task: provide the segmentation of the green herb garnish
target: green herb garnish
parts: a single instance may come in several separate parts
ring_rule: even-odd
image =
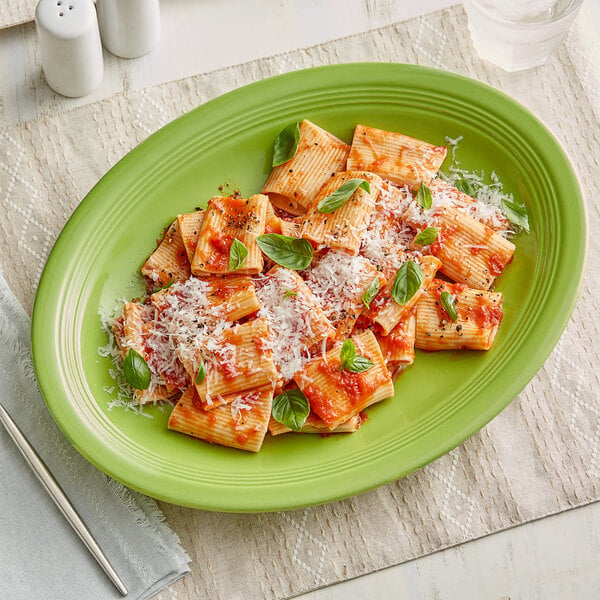
[[[248,255],[248,250],[244,243],[236,238],[233,241],[230,248],[229,261],[229,271],[235,271],[241,268],[245,260]]]
[[[452,321],[455,322],[457,321],[458,317],[454,296],[448,292],[445,291],[440,294],[440,301],[444,309]]]
[[[394,299],[398,304],[402,305],[408,302],[416,293],[419,289],[423,281],[424,276],[421,267],[410,258],[398,270],[392,287],[391,294]]]
[[[297,151],[300,137],[299,123],[295,122],[285,127],[279,134],[275,140],[272,163],[272,167],[278,166],[292,159],[295,155]]]
[[[145,359],[137,351],[132,348],[129,348],[124,361],[123,370],[127,382],[134,388],[140,390],[145,390],[149,387],[151,379],[151,372]]]
[[[416,199],[419,205],[426,210],[431,208],[432,204],[432,197],[430,189],[422,182],[419,187],[417,192]]]
[[[416,244],[424,246],[425,245],[429,245],[433,243],[437,240],[438,234],[438,228],[434,227],[428,227],[424,229],[415,237],[414,242]]]
[[[373,362],[367,358],[356,354],[356,347],[354,343],[351,339],[347,339],[342,345],[340,354],[341,368],[356,373],[364,372],[374,366]]]
[[[368,310],[371,302],[375,297],[379,291],[380,287],[380,281],[378,276],[372,281],[367,290],[363,294],[361,298],[363,303]]]
[[[477,189],[474,183],[470,180],[466,178],[462,177],[455,180],[453,185],[457,189],[462,192],[472,197],[474,197],[477,193]]]
[[[200,384],[205,380],[206,376],[206,368],[205,363],[201,355],[200,358],[198,370],[195,378],[195,382],[196,384]]]
[[[285,391],[274,398],[272,406],[272,415],[275,420],[295,431],[301,431],[310,411],[310,405],[305,395],[298,389],[291,389]]]
[[[521,228],[527,232],[529,232],[528,214],[525,207],[503,197],[502,202],[506,216],[511,223]]]
[[[317,210],[321,213],[331,213],[345,204],[356,191],[359,187],[369,193],[370,193],[370,185],[368,181],[364,179],[354,178],[356,179],[350,179],[342,184],[336,191],[326,197],[318,203]]]
[[[307,240],[272,233],[261,235],[256,238],[257,244],[266,256],[278,264],[287,268],[295,270],[301,270],[307,268],[312,261],[313,253],[312,247]]]

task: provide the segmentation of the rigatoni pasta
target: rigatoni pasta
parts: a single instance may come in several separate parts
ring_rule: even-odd
[[[261,193],[268,195],[273,205],[293,215],[301,215],[306,212],[312,200],[324,183],[330,179],[333,174],[345,169],[349,146],[328,132],[307,120],[303,120],[299,125],[299,133],[300,137],[297,150],[293,158],[285,163],[274,168],[264,185]]]
[[[399,133],[386,131],[358,124],[355,129],[347,165],[347,169],[371,171],[378,174],[382,177],[400,185],[407,185],[412,189],[417,189],[421,183],[429,184],[438,171],[444,161],[447,151],[445,147],[433,145]]]
[[[204,211],[200,210],[190,213],[177,215],[176,224],[178,232],[181,237],[189,263],[191,264],[197,246],[200,228],[204,219]]]
[[[232,447],[253,452],[258,452],[262,445],[269,423],[273,393],[271,388],[258,389],[236,395],[231,400],[230,404],[218,407],[208,412],[198,405],[194,389],[190,387],[180,397],[171,413],[168,424],[169,429],[202,439],[208,442]]]
[[[197,246],[191,264],[191,270],[194,275],[228,274],[236,271],[240,274],[257,274],[264,268],[262,255],[256,244],[256,237],[264,233],[268,201],[267,196],[256,194],[248,199],[240,198],[227,198],[216,196],[210,199],[199,231]],[[231,268],[231,246],[237,242],[243,244],[246,249],[247,254],[239,267]]]
[[[405,134],[357,125],[351,146],[307,120],[286,127],[274,145],[273,168],[259,194],[210,197],[206,209],[178,215],[141,269],[151,291],[146,298],[124,303],[122,312],[112,322],[124,373],[136,403],[173,402],[168,428],[210,442],[257,453],[267,433],[276,436],[286,433],[355,433],[366,420],[365,409],[394,395],[393,377],[423,359],[418,350],[490,350],[503,319],[502,292],[489,290],[513,258],[516,246],[507,239],[514,231],[500,205],[489,206],[459,189],[460,182],[438,173],[446,156],[446,148]]]
[[[393,384],[378,343],[370,329],[350,338],[360,353],[374,364],[368,369],[358,372],[343,368],[340,346],[336,345],[328,352],[307,363],[302,370],[295,374],[294,381],[309,400],[311,408],[331,430],[336,428],[371,405],[393,395]]]
[[[478,290],[466,287],[466,285],[458,283],[452,284],[435,278],[428,290],[421,296],[416,306],[416,324],[415,347],[430,351],[445,349],[459,349],[490,350],[503,317],[502,304],[502,293]],[[452,315],[442,300],[444,293],[455,308],[456,314]]]
[[[186,248],[177,224],[177,219],[169,227],[166,231],[161,242],[156,249],[145,262],[141,269],[141,273],[157,284],[163,286],[176,281],[185,281],[190,275],[190,265],[187,257]]]
[[[363,232],[367,226],[378,196],[380,178],[376,175],[362,171],[345,171],[333,176],[319,191],[313,200],[303,221],[301,232],[301,236],[317,246],[342,250],[350,254],[356,254],[361,244]],[[337,191],[345,183],[353,179],[365,179],[369,184],[369,192],[361,187],[356,188],[346,203],[333,212],[322,212],[319,207],[319,203]]]

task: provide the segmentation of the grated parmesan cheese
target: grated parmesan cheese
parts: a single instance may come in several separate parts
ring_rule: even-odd
[[[407,186],[397,188],[389,182],[384,182],[379,199],[371,216],[369,224],[363,236],[360,254],[376,265],[382,265],[388,262],[390,255],[397,256],[398,249],[407,249],[414,236],[414,232],[403,220],[403,216],[412,200],[412,194]]]
[[[480,222],[489,226],[505,237],[515,233],[507,216],[503,200],[514,202],[514,196],[504,192],[503,186],[494,170],[490,173],[488,182],[485,171],[470,171],[463,169],[456,157],[456,151],[459,143],[463,140],[463,135],[454,139],[446,137],[446,141],[452,146],[452,162],[449,166],[446,173],[440,172],[437,177],[455,187],[461,181],[466,182],[474,188],[474,193],[469,195],[475,199],[474,203],[456,207],[465,212]]]
[[[258,399],[260,395],[258,391],[254,391],[249,393],[239,396],[230,404],[230,408],[232,416],[235,421],[235,429],[237,430],[241,428],[243,424],[242,421],[243,416],[241,411],[249,411],[252,409],[253,405]]]
[[[109,358],[113,366],[108,369],[109,377],[114,381],[114,385],[108,386],[104,386],[103,389],[112,398],[108,405],[108,410],[118,407],[142,416],[152,419],[152,415],[145,413],[142,406],[132,398],[131,389],[124,376],[123,371],[123,363],[122,356],[113,332],[113,328],[118,320],[103,313],[100,316],[101,325],[107,337],[107,344],[103,346],[98,347],[97,351],[99,356],[103,358]]]
[[[373,269],[372,265],[362,256],[353,256],[341,251],[330,251],[313,264],[306,272],[306,283],[323,309],[328,319],[334,323],[344,319],[347,314],[353,311],[353,305],[357,302],[364,291],[364,279]]]
[[[261,305],[258,316],[266,319],[270,325],[271,335],[269,340],[272,351],[273,361],[282,378],[288,380],[310,360],[310,352],[305,340],[314,338],[310,316],[312,308],[302,294],[284,296],[287,291],[293,290],[296,286],[296,282],[292,273],[285,269],[281,268],[266,277],[256,279],[256,292]]]

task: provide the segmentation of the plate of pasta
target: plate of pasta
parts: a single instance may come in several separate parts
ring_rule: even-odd
[[[209,510],[245,512],[279,510],[327,502],[362,492],[404,476],[454,448],[494,418],[526,385],[555,346],[575,304],[585,256],[585,213],[579,184],[567,156],[551,133],[528,111],[506,95],[465,77],[421,67],[393,64],[363,63],[314,68],[274,77],[226,94],[173,121],[134,149],[98,182],[71,217],[53,248],[40,281],[32,321],[33,359],[42,394],[56,422],[77,449],[100,469],[133,488],[169,502]]]

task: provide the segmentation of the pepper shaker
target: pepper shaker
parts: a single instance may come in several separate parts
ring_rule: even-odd
[[[97,10],[101,37],[104,47],[117,56],[124,58],[135,58],[150,52],[158,43],[160,36],[160,13],[159,0],[97,0]]]
[[[81,97],[93,91],[102,81],[103,73],[103,58],[96,11],[92,0],[40,0],[37,5],[35,15],[36,28],[42,67],[48,85],[59,94],[69,97]]]

